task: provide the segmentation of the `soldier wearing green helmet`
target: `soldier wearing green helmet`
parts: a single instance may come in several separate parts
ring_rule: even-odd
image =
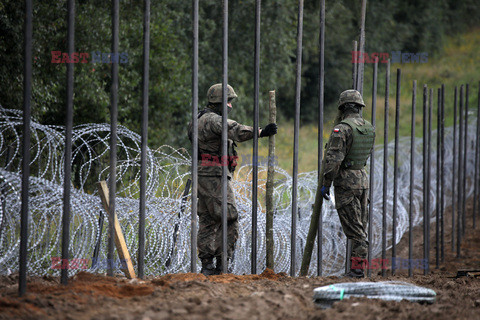
[[[325,161],[323,183],[321,193],[326,200],[330,200],[329,190],[333,181],[335,194],[335,205],[346,237],[352,241],[351,259],[352,259],[351,269],[346,275],[350,277],[364,277],[363,269],[358,261],[365,261],[368,249],[367,232],[368,217],[367,212],[368,193],[369,189],[368,178],[365,168],[368,159],[374,145],[375,131],[373,126],[361,116],[360,109],[366,106],[359,91],[353,90],[346,90],[339,95],[338,107],[342,115],[341,121],[333,129],[325,154]]]
[[[238,236],[238,214],[235,203],[235,198],[231,184],[231,180],[236,166],[236,142],[242,142],[254,138],[254,127],[243,125],[233,120],[228,119],[228,161],[222,161],[222,83],[211,85],[207,92],[208,106],[198,113],[198,152],[199,156],[198,179],[198,205],[199,227],[197,240],[199,257],[202,263],[201,273],[208,275],[220,274],[222,269],[221,249],[222,239],[221,216],[222,194],[221,187],[222,167],[228,165],[227,220],[227,261],[232,258]],[[263,129],[259,129],[259,137],[271,136],[277,133],[277,127],[276,123],[270,123]],[[227,85],[227,107],[232,108],[232,102],[237,96],[232,86]],[[192,140],[192,122],[188,128],[188,137]],[[216,265],[213,264],[216,259]]]

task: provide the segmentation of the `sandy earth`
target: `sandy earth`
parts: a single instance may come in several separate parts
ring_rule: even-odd
[[[126,279],[120,276],[113,278],[81,272],[72,279],[67,287],[60,285],[58,277],[29,277],[26,297],[18,298],[18,275],[0,276],[0,319],[193,319],[404,319],[480,319],[480,278],[468,277],[455,278],[458,269],[480,269],[480,226],[475,230],[468,228],[463,242],[461,259],[457,259],[450,249],[450,230],[446,229],[445,263],[440,264],[440,268],[435,270],[435,224],[432,224],[432,273],[424,277],[418,269],[412,278],[405,277],[405,273],[400,272],[395,276],[381,277],[375,274],[371,281],[396,280],[405,281],[435,290],[437,294],[437,301],[430,306],[405,301],[391,302],[362,298],[348,299],[335,303],[331,309],[323,310],[315,306],[312,299],[313,291],[316,287],[354,280],[335,277],[294,278],[268,270],[260,275],[223,275],[206,277],[200,274],[172,274],[143,281]],[[414,249],[420,253],[423,241],[421,227],[414,230]],[[398,257],[408,257],[408,235],[398,246]],[[446,212],[446,221],[448,221],[450,212]],[[472,220],[467,220],[470,227]]]

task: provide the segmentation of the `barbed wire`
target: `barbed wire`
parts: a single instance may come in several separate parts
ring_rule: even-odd
[[[147,148],[147,158],[145,252],[145,275],[162,275],[168,273],[188,272],[190,263],[190,225],[191,219],[190,198],[182,204],[182,195],[191,173],[191,157],[185,148],[177,149],[167,145],[154,149]],[[63,190],[64,128],[59,126],[47,126],[32,120],[29,209],[28,273],[40,275],[50,274],[59,275],[60,270],[52,269],[52,258],[61,256],[61,224],[63,208]],[[84,124],[74,128],[72,140],[73,149],[72,158],[73,177],[71,202],[70,257],[77,259],[92,259],[95,245],[100,242],[99,260],[106,259],[107,237],[106,227],[100,230],[99,219],[104,213],[95,183],[109,178],[109,152],[110,124]],[[0,108],[0,158],[2,162],[0,169],[0,275],[18,271],[18,261],[20,238],[21,145],[22,123],[22,111]],[[137,257],[138,237],[140,162],[140,136],[124,127],[118,126],[117,196],[116,210],[134,265]],[[287,272],[290,267],[291,198],[292,178],[287,171],[277,166],[274,188],[274,259],[276,272]],[[239,217],[239,236],[232,264],[233,272],[237,274],[249,273],[251,252],[251,189],[252,165],[244,165],[236,170],[233,185]],[[334,205],[334,200],[323,205],[323,268],[325,276],[342,274],[345,261],[345,238]],[[298,209],[296,263],[299,271],[317,187],[317,171],[298,174]],[[408,229],[408,217],[410,178],[410,140],[402,137],[399,141],[398,194],[396,244]],[[381,255],[383,176],[383,146],[375,146],[375,181],[373,187],[372,248],[373,258]],[[422,141],[416,141],[413,226],[422,224],[423,179]],[[265,236],[265,208],[259,200],[258,209],[258,269],[265,268],[266,245]],[[446,128],[445,133],[445,181],[452,181],[453,143],[453,128]],[[436,183],[436,130],[432,134],[431,175],[431,220],[435,219]],[[388,248],[392,247],[393,171],[388,170],[387,234]],[[259,165],[260,199],[265,192],[267,166]],[[474,152],[468,152],[466,177],[472,177],[474,170]],[[474,150],[476,123],[469,124],[468,145]],[[452,184],[445,183],[445,205],[451,204]],[[106,264],[97,264],[94,268],[88,263],[87,270],[93,272],[105,272]],[[315,275],[317,256],[315,248],[309,275]],[[467,182],[467,198],[473,194],[473,181],[469,178]],[[393,167],[393,140],[389,145],[389,166]],[[68,273],[75,274],[80,269],[72,269]]]

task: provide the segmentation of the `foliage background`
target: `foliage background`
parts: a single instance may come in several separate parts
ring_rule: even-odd
[[[191,1],[162,0],[152,1],[151,18],[149,144],[152,148],[168,143],[176,147],[189,146],[185,128],[191,117]],[[443,50],[446,40],[480,25],[480,5],[474,0],[407,1],[403,0],[378,0],[367,3],[366,52],[428,52],[430,60]],[[262,2],[261,49],[261,105],[260,124],[265,125],[267,118],[268,90],[277,90],[278,122],[288,124],[294,113],[295,61],[297,1],[281,0]],[[63,125],[66,90],[66,64],[51,64],[51,51],[66,51],[66,1],[36,0],[34,4],[34,23],[33,114],[41,123]],[[358,31],[361,1],[355,0],[327,1],[326,21],[325,92],[327,115],[335,110],[335,104],[339,93],[351,85],[351,59],[352,41],[358,38]],[[239,95],[230,117],[246,124],[252,124],[253,96],[254,11],[255,0],[229,0],[229,80]],[[119,123],[140,133],[141,82],[143,39],[143,2],[139,0],[122,0],[120,14],[120,52],[128,52],[128,63],[120,64]],[[1,0],[0,5],[0,82],[0,103],[3,107],[21,109],[23,96],[23,1]],[[75,64],[75,124],[109,122],[110,88],[111,75],[110,64]],[[199,71],[200,106],[205,105],[205,92],[211,84],[222,81],[222,6],[219,0],[200,0],[200,50]],[[305,1],[302,83],[302,125],[312,126],[317,118],[318,92],[318,55],[319,1]],[[75,47],[77,52],[111,51],[111,3],[92,0],[76,0],[76,14]]]

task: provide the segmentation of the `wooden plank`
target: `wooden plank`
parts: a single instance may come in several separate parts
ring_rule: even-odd
[[[121,269],[124,273],[127,278],[131,279],[135,279],[136,277],[132,262],[130,256],[118,219],[116,212],[114,214],[114,238],[119,258],[126,262],[127,269]],[[100,181],[98,184],[98,188],[102,203],[106,212],[106,216],[109,217],[109,192],[108,187],[106,181]]]

